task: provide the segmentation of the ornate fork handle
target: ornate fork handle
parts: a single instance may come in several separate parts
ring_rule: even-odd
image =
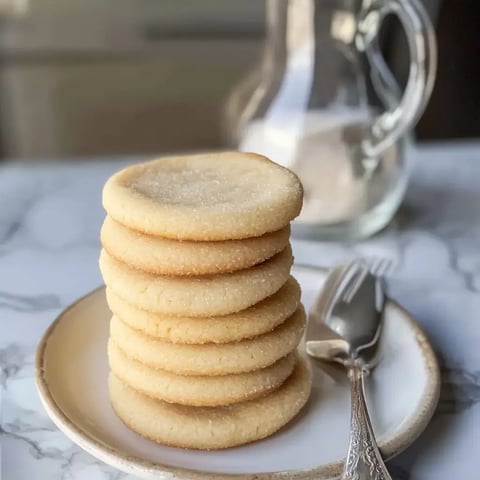
[[[387,470],[379,451],[371,424],[366,404],[364,392],[364,377],[366,373],[365,369],[358,367],[349,368],[349,377],[351,384],[351,418],[350,439],[349,446],[342,475],[340,480],[392,480]]]

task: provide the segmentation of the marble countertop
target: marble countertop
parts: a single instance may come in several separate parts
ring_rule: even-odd
[[[406,201],[395,222],[380,235],[356,245],[294,241],[294,253],[299,261],[327,265],[351,255],[382,255],[394,260],[395,268],[388,282],[389,292],[416,317],[432,340],[442,366],[443,386],[438,411],[425,433],[406,452],[389,463],[395,480],[445,480],[478,478],[480,447],[480,144],[446,144],[426,147],[413,152],[413,171]],[[34,348],[47,326],[65,306],[101,283],[97,262],[99,251],[99,230],[104,214],[101,207],[100,196],[103,183],[112,172],[138,158],[114,160],[43,163],[32,165],[7,164],[0,166],[0,266],[1,464],[3,480],[49,479],[76,480],[108,480],[132,478],[101,463],[72,444],[49,420],[40,403],[33,381]]]

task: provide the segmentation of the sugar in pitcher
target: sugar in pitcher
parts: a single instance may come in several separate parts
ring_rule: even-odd
[[[267,33],[262,63],[230,96],[226,109],[228,130],[236,146],[242,150],[263,153],[275,161],[294,170],[300,178],[305,190],[304,207],[300,216],[294,223],[294,233],[319,238],[361,238],[376,232],[388,223],[400,205],[407,185],[408,170],[404,152],[404,142],[430,97],[436,69],[436,48],[434,31],[426,13],[418,0],[267,0]],[[410,68],[405,90],[401,92],[380,51],[378,35],[385,16],[396,15],[405,31],[409,50]]]

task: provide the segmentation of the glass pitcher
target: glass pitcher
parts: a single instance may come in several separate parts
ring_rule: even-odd
[[[329,239],[361,238],[372,234],[388,224],[401,202],[407,185],[407,167],[403,152],[406,135],[423,110],[432,90],[436,66],[436,48],[434,32],[422,5],[417,0],[267,0],[267,34],[262,64],[231,94],[226,109],[228,132],[233,143],[241,150],[261,153],[296,172],[303,184],[305,193],[303,210],[293,225],[293,234]],[[381,54],[378,39],[379,28],[388,14],[396,14],[405,31],[409,47],[410,69],[405,91],[401,93]]]

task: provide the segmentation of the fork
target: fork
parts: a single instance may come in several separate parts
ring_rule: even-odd
[[[306,337],[306,350],[309,356],[342,364],[347,370],[351,385],[351,431],[348,451],[341,480],[391,480],[377,446],[364,395],[364,377],[375,365],[378,360],[377,347],[382,328],[384,308],[384,295],[377,277],[370,272],[383,272],[390,268],[390,263],[379,259],[367,267],[362,262],[357,260],[336,268],[330,274],[325,283],[330,288],[337,288],[334,292],[322,291],[310,311]],[[338,336],[335,340],[324,338],[314,328],[323,324]]]

